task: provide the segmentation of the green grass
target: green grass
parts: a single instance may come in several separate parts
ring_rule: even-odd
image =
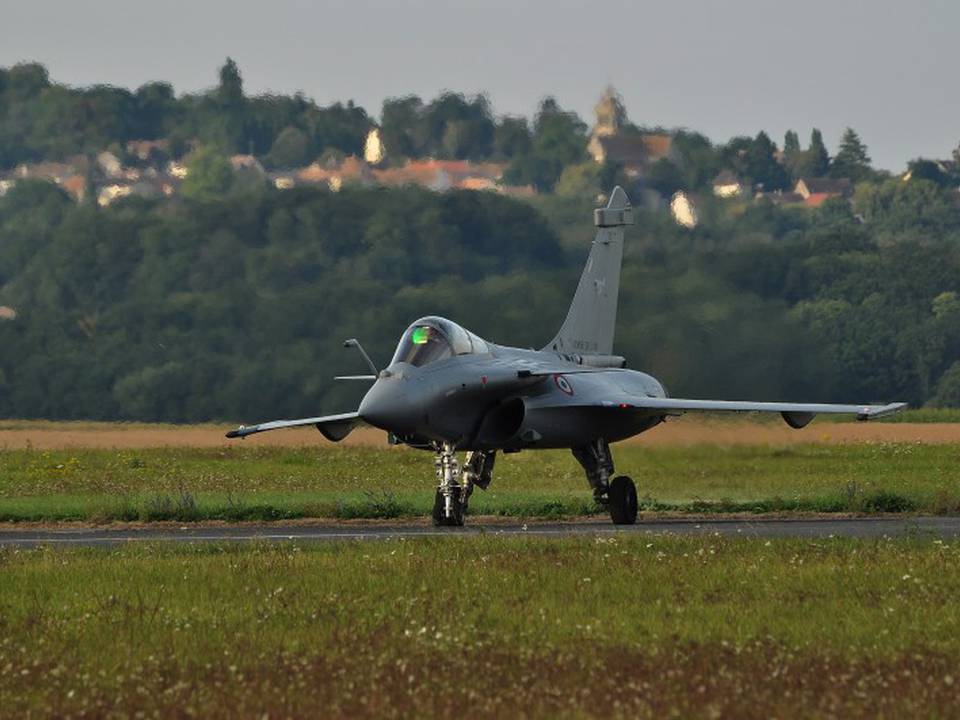
[[[938,717],[955,714],[960,674],[960,545],[920,537],[895,541],[762,541],[708,537],[625,536],[555,540],[484,537],[405,540],[307,546],[132,546],[116,550],[0,550],[0,717],[79,715],[245,717],[439,717],[516,716]]]
[[[434,484],[432,455],[410,450],[318,446],[298,449],[251,447],[204,449],[0,451],[0,520],[125,520],[276,519],[306,517],[405,517],[429,514]],[[915,511],[949,513],[960,511],[960,446],[880,443],[840,445],[647,447],[632,444],[614,448],[618,471],[635,477],[644,509],[663,511],[728,512],[888,512]],[[471,506],[472,513],[513,516],[567,517],[595,511],[583,474],[568,451],[526,452],[499,458],[490,491],[476,491]]]

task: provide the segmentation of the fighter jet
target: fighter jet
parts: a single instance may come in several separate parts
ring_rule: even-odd
[[[356,339],[344,344],[358,349],[373,374],[341,378],[374,382],[356,412],[243,426],[226,434],[232,439],[281,428],[314,425],[330,442],[341,440],[362,423],[387,431],[389,441],[435,452],[436,483],[433,519],[437,526],[461,526],[474,488],[486,489],[491,482],[496,454],[548,448],[569,448],[583,469],[597,503],[607,508],[614,524],[634,524],[638,510],[637,490],[631,477],[616,474],[610,444],[650,430],[670,417],[693,411],[778,412],[791,428],[802,429],[818,414],[854,414],[858,420],[876,419],[901,410],[907,404],[859,405],[670,398],[662,383],[649,374],[628,368],[624,357],[614,354],[613,346],[625,227],[634,223],[626,192],[616,186],[605,207],[593,211],[597,233],[566,318],[556,336],[539,351],[489,343],[451,320],[433,315],[416,320],[403,333],[389,366],[379,371]],[[458,450],[466,453],[462,466],[457,459]]]

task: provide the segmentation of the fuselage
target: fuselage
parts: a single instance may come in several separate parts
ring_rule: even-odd
[[[610,443],[642,432],[662,421],[663,413],[655,411],[613,417],[603,409],[625,396],[666,397],[662,384],[648,374],[619,367],[587,372],[583,359],[554,352],[523,349],[489,343],[441,318],[423,318],[408,328],[390,365],[381,373],[360,404],[359,414],[365,421],[392,434],[397,441],[417,446],[448,442],[467,450],[519,450],[525,448],[577,448],[602,437]],[[523,368],[549,367],[549,373],[524,372]],[[446,337],[457,332],[466,333],[459,341]],[[425,339],[422,333],[434,333]],[[436,347],[427,346],[436,339]]]

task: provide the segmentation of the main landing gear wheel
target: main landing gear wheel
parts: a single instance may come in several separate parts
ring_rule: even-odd
[[[632,479],[626,476],[616,476],[610,484],[608,494],[610,515],[614,524],[621,525],[630,525],[635,524],[638,512],[638,501],[636,488]]]

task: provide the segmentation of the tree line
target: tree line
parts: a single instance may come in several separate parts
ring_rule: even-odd
[[[429,103],[414,95],[385,99],[378,121],[364,109],[350,102],[321,107],[301,93],[290,95],[247,95],[238,65],[228,57],[210,90],[177,96],[169,82],[150,82],[134,90],[103,85],[75,88],[52,82],[42,64],[24,63],[0,70],[0,170],[25,162],[62,159],[79,154],[93,155],[109,147],[123,158],[128,140],[167,140],[169,154],[178,159],[199,145],[225,155],[250,152],[270,168],[298,167],[320,159],[362,154],[367,133],[377,125],[388,151],[387,162],[401,164],[409,158],[495,160],[508,164],[504,180],[515,185],[531,185],[541,192],[585,193],[626,179],[615,162],[598,168],[587,155],[588,124],[549,96],[541,101],[533,118],[495,116],[486,97],[444,92]],[[805,150],[796,132],[788,131],[780,148],[764,131],[754,136],[739,136],[717,146],[699,132],[673,129],[674,156],[653,163],[645,183],[668,197],[677,190],[704,190],[721,169],[731,170],[744,181],[769,191],[787,189],[800,177],[842,176],[857,182],[885,177],[872,168],[868,149],[853,129],[847,129],[832,159],[817,128],[812,131]],[[919,177],[941,184],[960,184],[956,171],[944,173],[935,162],[917,159],[910,168]],[[623,134],[668,131],[631,124],[621,107]]]
[[[404,327],[422,314],[445,314],[491,341],[532,347],[545,344],[562,321],[592,238],[591,201],[544,195],[529,203],[483,192],[345,187],[342,191],[235,187],[219,196],[120,200],[106,208],[74,203],[54,184],[24,180],[0,199],[0,304],[15,309],[16,319],[0,319],[0,416],[172,421],[255,420],[353,409],[363,388],[331,380],[334,375],[361,372],[362,360],[340,346],[345,337],[359,337],[382,367]],[[853,202],[828,202],[816,210],[783,208],[764,202],[745,206],[705,199],[697,229],[680,228],[664,213],[638,210],[637,225],[628,233],[616,346],[633,367],[655,373],[677,396],[865,402],[887,400],[960,405],[960,210],[932,180],[861,182]]]

